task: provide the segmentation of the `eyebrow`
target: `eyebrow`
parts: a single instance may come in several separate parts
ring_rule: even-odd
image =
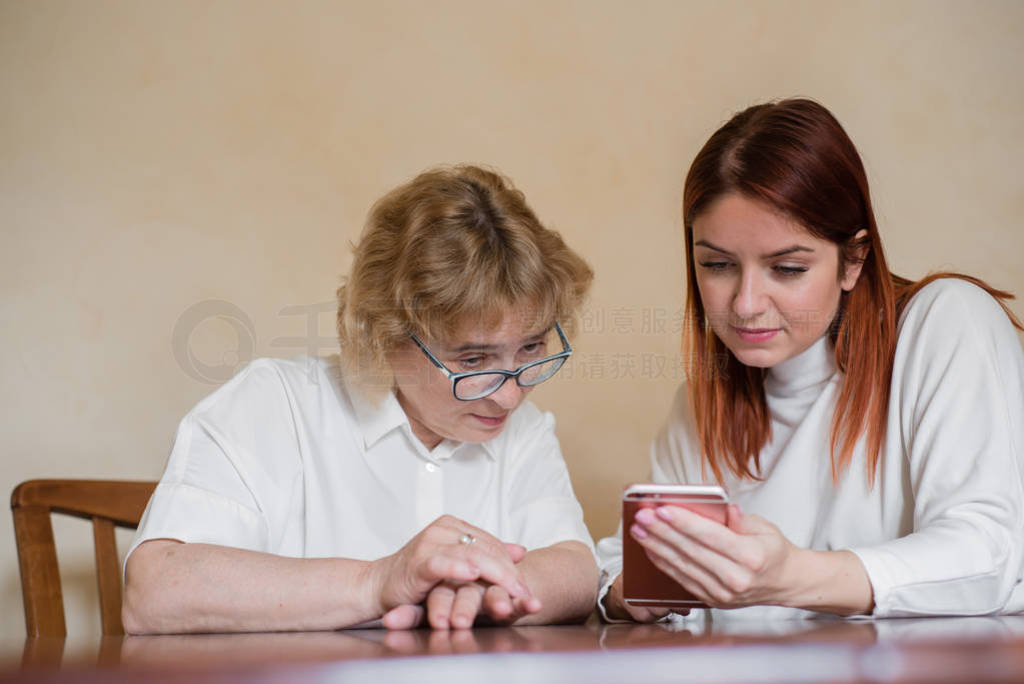
[[[454,354],[458,354],[470,351],[477,351],[487,353],[501,350],[503,346],[499,345],[469,342],[449,350],[448,353]],[[519,341],[521,345],[529,341],[542,337],[554,329],[553,325],[548,328],[526,337]]]
[[[762,258],[773,258],[797,252],[815,252],[812,248],[800,245],[795,245],[766,255]],[[696,241],[694,246],[702,246],[727,255],[732,255],[732,253],[705,240]]]
[[[449,353],[458,354],[470,351],[476,351],[489,353],[500,349],[500,345],[491,345],[475,343],[466,343],[450,350]]]

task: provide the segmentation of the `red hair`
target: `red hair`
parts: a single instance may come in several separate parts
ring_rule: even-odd
[[[909,298],[929,282],[941,277],[963,277],[995,296],[1018,329],[1022,326],[1002,301],[1013,296],[968,276],[950,273],[934,274],[916,283],[889,272],[871,203],[866,173],[857,150],[835,117],[824,106],[803,98],[753,106],[739,113],[713,134],[698,153],[685,179],[683,205],[687,279],[685,356],[689,361],[689,395],[705,462],[722,483],[723,466],[740,478],[758,479],[760,471],[759,453],[772,435],[763,387],[764,369],[742,365],[710,329],[698,290],[693,251],[693,221],[717,199],[734,192],[790,217],[816,237],[838,245],[840,256],[840,274],[853,261],[862,261],[860,276],[852,290],[841,295],[839,312],[827,332],[834,345],[836,363],[844,378],[833,416],[830,446],[834,482],[851,460],[856,442],[865,436],[869,483],[873,482],[884,438],[899,315]]]

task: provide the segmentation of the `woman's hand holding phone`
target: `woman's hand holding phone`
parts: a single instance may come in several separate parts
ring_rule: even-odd
[[[725,526],[679,506],[662,506],[639,511],[628,533],[642,546],[655,566],[709,606],[719,608],[731,608],[765,604],[788,605],[797,582],[796,572],[797,558],[802,550],[790,543],[773,524],[756,515],[744,515],[736,505],[729,504]]]

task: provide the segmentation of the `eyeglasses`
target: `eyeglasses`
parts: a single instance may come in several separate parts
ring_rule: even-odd
[[[476,371],[454,372],[447,368],[415,334],[409,334],[412,339],[435,366],[439,368],[451,381],[453,394],[457,400],[470,401],[485,397],[497,391],[509,378],[514,378],[520,387],[530,387],[540,384],[551,377],[560,369],[571,354],[572,350],[560,325],[556,322],[554,327],[563,345],[562,352],[527,363],[514,370],[493,369]]]

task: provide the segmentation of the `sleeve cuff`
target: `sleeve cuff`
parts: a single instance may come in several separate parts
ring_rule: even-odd
[[[891,578],[887,577],[884,563],[879,562],[878,555],[867,548],[853,548],[848,550],[858,557],[864,568],[872,589],[873,608],[870,617],[882,617],[886,616],[890,600],[890,589],[893,583]]]
[[[125,561],[140,544],[151,539],[170,539],[192,543],[207,543],[266,552],[267,526],[261,514],[245,507],[230,499],[187,484],[161,484],[157,486],[144,512],[134,539],[125,557]]]
[[[597,605],[602,621],[609,623],[631,623],[631,620],[622,619],[618,619],[610,617],[604,604],[604,600],[616,578],[621,574],[621,570],[616,570],[611,576],[606,570],[602,570],[601,577],[601,583],[597,598]]]
[[[850,550],[862,561],[872,587],[874,602],[872,617],[886,618],[893,617],[913,617],[929,615],[976,615],[998,613],[1007,599],[1000,592],[1000,574],[995,572],[979,573],[969,576],[927,581],[902,582],[899,573],[901,562],[899,557],[884,548],[860,548]],[[903,578],[914,576],[907,572]]]

